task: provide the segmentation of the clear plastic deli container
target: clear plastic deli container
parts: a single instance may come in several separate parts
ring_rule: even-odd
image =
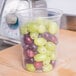
[[[58,34],[60,25],[60,21],[61,19],[62,13],[61,11],[56,9],[40,8],[34,8],[32,9],[27,9],[21,10],[17,12],[18,14],[19,19],[20,23],[20,33],[21,43],[23,50],[22,49],[23,59],[23,66],[25,70],[32,72],[47,72],[52,71],[55,65],[56,61],[57,43],[58,45]]]

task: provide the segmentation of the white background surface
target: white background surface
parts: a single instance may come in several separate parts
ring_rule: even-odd
[[[49,8],[55,8],[63,10],[64,13],[70,15],[75,15],[76,17],[76,0],[46,0],[47,4]],[[0,0],[0,6],[1,8],[1,4],[3,0]]]
[[[47,2],[48,7],[50,8],[54,8],[61,9],[65,14],[72,15],[76,16],[76,0],[46,0]]]

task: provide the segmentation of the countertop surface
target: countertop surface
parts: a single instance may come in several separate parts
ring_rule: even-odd
[[[60,41],[58,46],[57,53],[57,63],[55,69],[53,71],[46,73],[33,73],[25,71],[22,66],[22,62],[21,45],[17,45],[9,48],[2,51],[0,51],[0,76],[76,76],[76,32],[64,30],[60,30],[60,34],[59,41]]]

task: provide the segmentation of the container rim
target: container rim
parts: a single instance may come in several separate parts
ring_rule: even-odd
[[[63,15],[63,11],[59,9],[53,8],[28,8],[26,9],[17,10],[16,13],[20,13],[25,10],[25,11],[29,11],[38,10],[47,10],[47,11],[49,15],[49,16],[46,17],[46,16],[43,17],[42,15],[41,18],[57,18],[62,16]],[[51,15],[52,14],[54,15]]]

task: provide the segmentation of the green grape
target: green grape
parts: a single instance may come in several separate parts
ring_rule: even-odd
[[[47,20],[40,18],[39,17],[36,21],[36,23],[38,26],[38,32],[41,33],[47,32],[47,30],[46,26]]]
[[[45,46],[47,50],[52,51],[56,50],[56,45],[55,44],[51,42],[47,42]]]
[[[50,64],[51,58],[52,57],[48,56],[47,57],[45,61],[43,61],[43,65],[46,65]]]
[[[47,41],[43,38],[36,38],[34,41],[34,42],[37,46],[41,46],[45,45]]]
[[[31,23],[28,23],[28,30],[30,33],[35,32],[37,32],[38,28],[37,24],[33,22],[29,22]]]
[[[34,33],[30,33],[31,38],[34,39],[38,38],[38,33],[36,32]]]
[[[45,25],[41,24],[39,25],[38,26],[38,31],[39,33],[43,33],[46,32],[46,28]]]
[[[37,51],[41,54],[45,54],[49,56],[50,54],[51,56],[52,51],[47,50],[45,46],[41,46],[39,47],[38,47]]]
[[[24,25],[20,27],[20,32],[23,36],[23,34],[27,34],[28,32],[27,27],[28,26]]]
[[[34,56],[34,60],[37,61],[44,61],[47,57],[47,55],[45,54],[38,54]]]
[[[38,47],[38,50],[37,51],[42,54],[46,54],[47,53],[47,49],[43,46]]]
[[[51,60],[56,60],[56,53],[52,53],[50,56]]]
[[[54,67],[50,64],[46,65],[43,66],[43,71],[46,72],[48,72],[52,70],[53,68]]]
[[[26,64],[26,70],[31,71],[29,72],[34,72],[36,70],[33,64]]]
[[[56,22],[52,21],[49,22],[51,23],[48,23],[47,27],[48,25],[48,32],[52,34],[56,34],[58,31],[58,26]]]

